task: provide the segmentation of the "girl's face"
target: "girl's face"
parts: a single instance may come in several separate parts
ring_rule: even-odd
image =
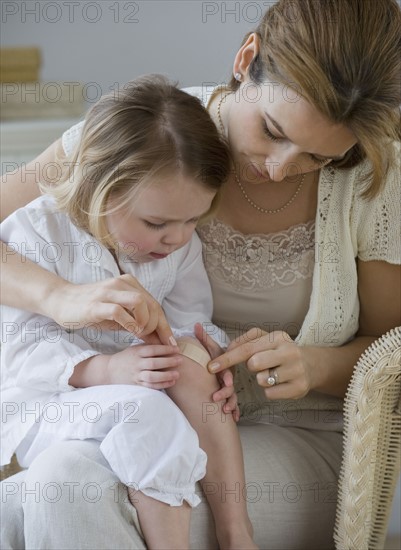
[[[171,176],[167,176],[162,180],[153,182],[150,186],[140,192],[133,205],[107,215],[107,221],[108,229],[117,243],[120,251],[133,260],[141,263],[162,259],[176,250],[184,246],[191,238],[199,218],[209,210],[213,199],[216,193],[212,190],[206,188],[191,178],[178,172]],[[109,207],[117,203],[110,202]]]
[[[260,86],[253,84],[247,76],[236,93],[228,96],[222,103],[221,110],[223,123],[227,132],[231,150],[234,156],[237,173],[241,180],[251,183],[262,183],[269,180],[281,181],[285,178],[317,170],[331,161],[341,159],[357,142],[352,132],[344,125],[332,123],[321,114],[309,103],[293,90],[277,83],[267,82]]]

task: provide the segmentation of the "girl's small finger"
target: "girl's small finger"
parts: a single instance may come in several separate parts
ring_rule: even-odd
[[[220,377],[225,386],[229,387],[233,386],[233,373],[230,371],[232,370],[227,370],[220,373]]]
[[[141,383],[162,384],[174,382],[180,377],[178,371],[158,372],[160,371],[142,371],[140,378]]]
[[[218,402],[228,400],[232,394],[232,389],[224,387],[218,390],[214,393],[212,397],[214,402]]]
[[[141,346],[140,352],[140,356],[144,358],[157,357],[165,357],[173,355],[178,355],[180,352],[178,346],[168,346],[160,344],[154,344],[150,345],[145,345]]]
[[[175,385],[176,381],[174,380],[172,381],[160,383],[156,383],[142,382],[141,385],[150,389],[158,390],[167,389]]]

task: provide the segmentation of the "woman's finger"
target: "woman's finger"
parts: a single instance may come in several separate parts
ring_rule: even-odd
[[[253,334],[252,331],[257,329],[253,329],[247,333],[248,335],[244,342],[235,346],[231,347],[231,343],[227,352],[214,359],[208,366],[209,371],[213,373],[219,372],[242,362],[246,362],[255,354],[262,351],[275,349],[280,345],[281,341],[275,341],[272,335],[274,333],[264,333],[264,335],[253,340],[249,337]]]
[[[257,351],[253,345],[247,343],[230,350],[223,354],[215,358],[208,364],[208,368],[209,372],[214,373],[220,372],[236,365],[242,362],[245,362]]]
[[[113,326],[113,323],[117,323],[120,327],[138,336],[141,328],[133,317],[127,311],[124,307],[114,303],[97,303],[92,309],[92,322],[97,323],[105,321],[111,322],[110,326]]]
[[[291,381],[289,382],[281,383],[274,386],[268,388],[264,388],[265,395],[269,400],[290,399],[299,399],[305,396],[309,392],[309,388],[306,389],[301,387],[296,381]]]
[[[276,367],[279,367],[285,361],[288,354],[285,350],[279,349],[275,349],[273,350],[267,350],[259,352],[254,353],[247,362],[248,369],[252,372],[258,372],[267,371]]]
[[[167,345],[171,344],[176,345],[176,342],[173,333],[162,308],[158,302],[153,297],[135,278],[130,275],[125,274],[120,276],[120,280],[126,284],[140,291],[142,295],[148,302],[148,311],[151,317],[148,323],[142,324],[143,327],[148,326],[148,330],[144,331],[144,336],[145,336],[155,331],[161,343]],[[139,320],[137,324],[141,324]]]
[[[239,336],[232,341],[229,345],[227,349],[229,351],[238,347],[244,344],[252,342],[255,343],[260,339],[265,337],[269,333],[267,333],[261,329],[254,327],[245,333]]]
[[[150,324],[151,317],[149,312],[148,305],[144,298],[139,294],[133,299],[133,303],[130,309],[128,309],[129,313],[133,316],[137,325],[141,327],[141,331],[145,335],[154,331],[155,327],[157,326],[157,322]]]
[[[160,340],[161,343],[167,345],[172,345],[176,347],[177,343],[175,339],[171,328],[162,309],[158,319],[158,323],[155,332]]]

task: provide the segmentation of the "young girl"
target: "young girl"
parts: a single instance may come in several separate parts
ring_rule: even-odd
[[[147,292],[161,303],[179,345],[146,344],[128,332],[105,331],[95,324],[78,329],[73,320],[62,327],[45,317],[8,307],[3,307],[3,427],[2,464],[8,463],[15,451],[21,465],[28,467],[39,453],[59,440],[101,440],[101,451],[111,468],[123,483],[129,486],[130,499],[136,509],[148,548],[189,548],[190,507],[198,505],[194,482],[202,479],[214,516],[220,548],[255,548],[245,502],[242,451],[233,415],[224,415],[222,403],[214,404],[210,396],[219,388],[218,380],[204,368],[210,356],[194,336],[194,323],[209,323],[219,347],[226,347],[225,336],[210,324],[212,305],[210,288],[202,263],[200,242],[194,232],[198,220],[209,211],[217,192],[229,174],[229,155],[211,119],[198,100],[177,89],[161,77],[151,76],[132,81],[123,89],[103,97],[87,114],[79,143],[68,164],[61,184],[46,187],[47,194],[11,215],[2,225],[2,238],[17,252],[71,282],[81,284],[130,274],[140,282],[139,291],[145,298],[133,305],[135,319],[146,319],[146,296]],[[144,327],[137,326],[138,337]]]

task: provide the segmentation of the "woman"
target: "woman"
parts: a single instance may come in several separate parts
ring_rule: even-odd
[[[227,88],[216,89],[207,106],[216,124],[227,139],[233,156],[233,173],[223,192],[215,218],[198,230],[204,245],[204,257],[214,294],[214,321],[222,326],[235,341],[209,368],[215,372],[244,361],[237,370],[236,383],[242,415],[241,433],[247,471],[249,512],[255,529],[255,540],[262,548],[332,548],[336,500],[336,487],[342,452],[342,400],[358,357],[375,338],[400,323],[400,193],[399,189],[400,115],[400,10],[395,1],[342,0],[327,2],[281,0],[268,11],[255,32],[246,37],[234,60],[233,76]],[[124,499],[124,488],[117,484],[99,455],[96,443],[62,443],[56,451],[41,454],[24,477],[27,486],[77,487],[73,495],[63,490],[57,498],[24,499],[25,542],[27,547],[49,547],[144,548],[143,543],[133,525],[133,510]],[[37,270],[17,262],[14,255],[9,266],[5,296],[9,305],[28,308],[63,322],[73,319],[80,323],[111,319],[126,323],[127,291],[134,281],[115,280],[112,288],[100,285],[77,288]],[[193,512],[192,545],[198,548],[216,548],[206,506]],[[10,211],[39,194],[33,177],[27,186],[16,173],[5,192]],[[75,127],[36,160],[42,165],[68,153],[78,137],[81,128]],[[156,309],[151,324],[163,341],[169,335],[160,310]],[[237,498],[234,488],[210,487],[224,498]],[[101,489],[97,499],[83,490],[89,482]],[[21,513],[16,492],[14,526]],[[59,526],[49,534],[47,524]]]

